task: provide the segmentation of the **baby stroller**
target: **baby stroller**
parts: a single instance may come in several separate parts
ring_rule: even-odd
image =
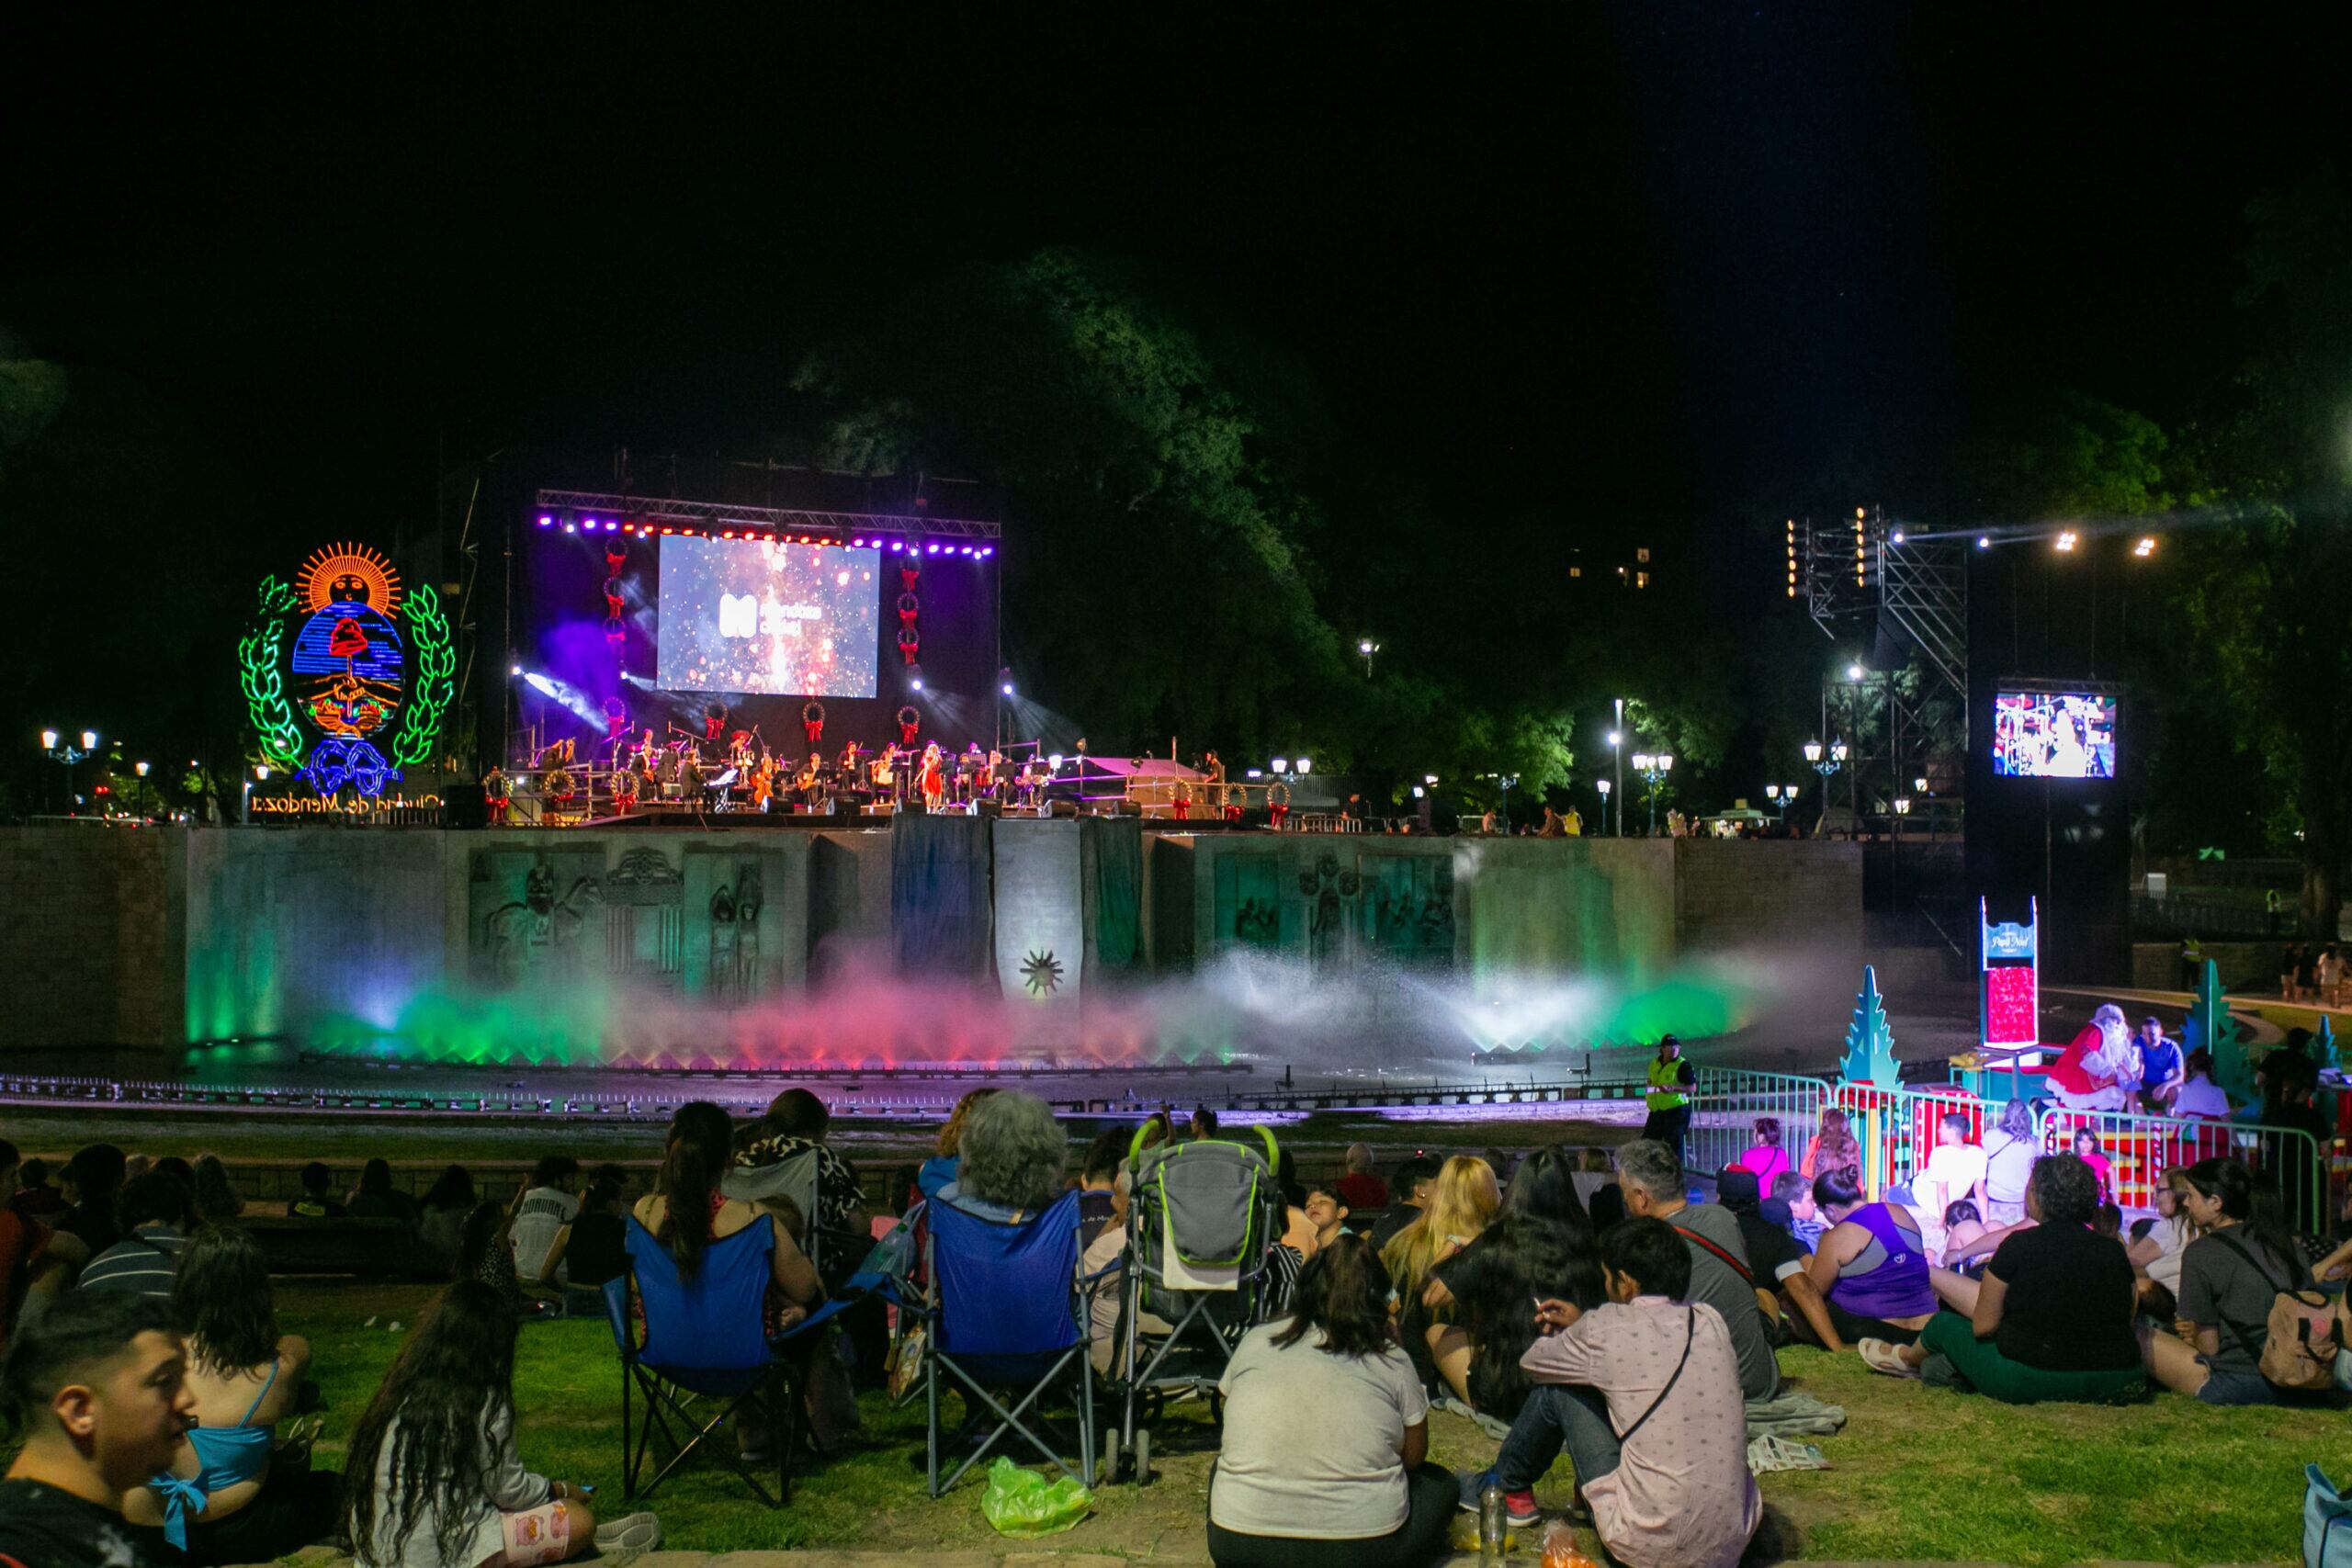
[[[1147,1424],[1174,1392],[1192,1391],[1219,1406],[1216,1386],[1240,1337],[1267,1315],[1273,1280],[1270,1253],[1284,1228],[1285,1203],[1274,1176],[1277,1152],[1272,1132],[1260,1127],[1262,1150],[1241,1143],[1210,1140],[1162,1144],[1130,1155],[1133,1165],[1127,1237],[1116,1287],[1121,1292],[1110,1382],[1122,1405],[1119,1422],[1107,1427],[1103,1457],[1107,1477],[1147,1482],[1150,1477],[1148,1426],[1139,1428],[1138,1409]],[[1164,1321],[1168,1332],[1145,1338],[1140,1321],[1148,1316]]]

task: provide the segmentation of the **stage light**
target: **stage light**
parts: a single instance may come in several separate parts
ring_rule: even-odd
[[[519,677],[523,672],[523,667],[518,663],[510,665],[510,675]]]
[[[40,741],[43,750],[55,750],[60,733],[52,728],[46,728],[40,732]]]
[[[1014,684],[1010,682],[1001,682],[1001,689],[1002,694],[1008,697],[1014,695]]]
[[[620,524],[616,520],[607,519],[604,525],[605,531],[611,532],[618,530]]]
[[[1901,546],[1905,541],[1905,534],[1899,529],[1891,534],[1890,541],[1893,545]]]
[[[555,521],[553,514],[541,513],[537,519],[537,525],[542,528],[551,527]]]
[[[576,525],[571,522],[566,522],[563,526],[564,530],[568,534],[573,534],[577,532],[577,528]]]
[[[1312,762],[1310,758],[1301,757],[1296,761],[1295,767],[1296,775],[1304,777],[1310,774],[1312,771]]]
[[[734,536],[734,531],[730,529],[722,531],[721,538],[731,540]]]
[[[923,681],[919,677],[915,677],[910,682],[911,689],[920,693],[925,689]]]
[[[2153,555],[2156,547],[2157,540],[2152,536],[2143,536],[2136,542],[2133,551],[2135,557],[2145,558]]]
[[[995,547],[987,547],[982,549],[981,553],[983,557],[992,557],[995,552]]]
[[[1981,550],[1989,549],[1991,543],[1989,536],[1980,536],[1976,541],[1976,547]]]
[[[928,546],[928,553],[939,553],[943,547],[938,543],[933,543]]]
[[[2077,541],[2077,535],[2073,530],[2065,530],[2059,533],[2056,538],[2054,547],[2057,551],[2064,553],[2074,551]]]
[[[903,547],[903,541],[893,539],[888,547],[891,553],[899,553]]]

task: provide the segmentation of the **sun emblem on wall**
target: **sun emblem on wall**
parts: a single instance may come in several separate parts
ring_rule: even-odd
[[[1063,966],[1049,949],[1048,951],[1029,953],[1021,971],[1026,987],[1033,996],[1048,996],[1057,991],[1063,976]]]

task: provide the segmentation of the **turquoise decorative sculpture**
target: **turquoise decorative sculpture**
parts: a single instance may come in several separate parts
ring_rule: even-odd
[[[1875,978],[1874,966],[1865,966],[1863,987],[1857,995],[1857,1003],[1845,1038],[1846,1053],[1840,1072],[1845,1082],[1869,1082],[1891,1089],[1899,1086],[1899,1066],[1893,1053],[1893,1038]]]
[[[2184,1027],[2183,1043],[2187,1051],[2208,1050],[2214,1061],[2214,1081],[2238,1101],[2254,1095],[2253,1074],[2236,1022],[2228,1011],[2216,962],[2208,960],[2204,964]]]

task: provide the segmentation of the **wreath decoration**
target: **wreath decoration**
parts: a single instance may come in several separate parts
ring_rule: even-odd
[[[812,699],[805,703],[801,712],[801,719],[804,724],[816,724],[821,726],[826,717],[826,711],[821,702]]]
[[[293,771],[300,763],[305,747],[286,693],[280,666],[285,637],[285,615],[296,603],[292,587],[272,575],[260,586],[254,620],[239,645],[240,680],[250,719],[258,735],[261,751],[272,763]]]
[[[577,795],[577,781],[567,768],[560,767],[546,776],[541,788],[547,797],[559,803],[568,803]]]
[[[1270,807],[1278,806],[1288,807],[1291,797],[1291,793],[1286,784],[1275,783],[1267,787],[1267,802]]]
[[[438,595],[429,583],[417,583],[401,606],[415,650],[415,676],[391,742],[392,759],[402,767],[420,765],[429,759],[446,711],[454,695],[455,651],[449,624],[440,606]]]

